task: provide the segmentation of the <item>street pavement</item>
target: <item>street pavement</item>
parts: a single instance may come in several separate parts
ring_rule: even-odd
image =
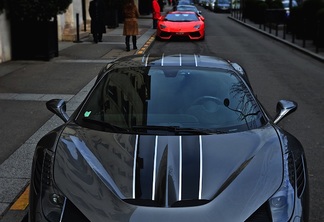
[[[123,24],[116,28],[107,30],[103,37],[103,42],[94,45],[91,35],[82,38],[80,42],[59,42],[59,56],[47,61],[11,61],[0,64],[0,108],[1,112],[0,120],[0,222],[21,222],[25,216],[28,206],[28,187],[33,154],[38,140],[49,131],[63,123],[59,118],[55,116],[46,109],[45,104],[48,100],[55,98],[65,99],[67,103],[67,111],[70,115],[84,98],[94,83],[96,76],[103,66],[114,59],[128,55],[139,54],[146,54],[154,40],[155,30],[151,28],[152,24],[151,15],[139,17],[139,28],[140,34],[137,41],[138,50],[125,51],[125,38],[122,34]],[[247,21],[243,22],[230,16],[228,17],[266,35],[290,45],[295,49],[302,51],[316,59],[324,61],[324,52],[314,53],[313,49],[302,47],[296,43],[292,44],[289,40],[276,37],[274,32],[270,33],[261,29],[254,24]],[[166,7],[165,12],[171,9]]]

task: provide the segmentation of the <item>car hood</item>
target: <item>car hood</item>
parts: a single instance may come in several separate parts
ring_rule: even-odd
[[[263,204],[280,186],[282,179],[282,156],[281,147],[277,133],[270,124],[261,129],[237,133],[210,135],[161,136],[121,134],[97,131],[73,126],[66,127],[59,141],[56,152],[54,168],[54,179],[57,186],[72,203],[92,221],[103,221],[117,217],[119,221],[144,221],[207,221],[212,218],[218,218],[222,221],[243,221]]]

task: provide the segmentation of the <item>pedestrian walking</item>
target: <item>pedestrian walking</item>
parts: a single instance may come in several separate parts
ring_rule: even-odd
[[[106,33],[105,20],[105,6],[103,1],[101,0],[92,0],[89,5],[89,12],[91,20],[91,32],[93,36],[93,39],[94,43],[102,42],[102,39],[103,33]]]
[[[134,2],[134,0],[127,0],[123,8],[124,20],[123,34],[125,37],[126,51],[130,51],[130,36],[132,36],[133,49],[137,49],[137,44],[136,46],[137,38],[138,33],[139,35],[138,24],[138,19],[139,15],[140,15],[137,7]]]
[[[152,7],[153,11],[152,9],[153,25],[153,29],[156,29],[157,27],[157,22],[161,15],[160,6],[157,0],[153,0],[152,3]]]

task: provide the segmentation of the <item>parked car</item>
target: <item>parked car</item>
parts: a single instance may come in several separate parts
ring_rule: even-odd
[[[177,4],[178,5],[194,5],[194,4],[193,0],[179,0]]]
[[[201,11],[197,9],[197,7],[193,5],[176,5],[178,6],[174,6],[173,9],[175,11],[191,11],[195,12],[199,15],[201,15]]]
[[[221,221],[308,221],[308,179],[305,155],[301,143],[293,136],[277,125],[283,118],[296,110],[297,104],[292,101],[282,100],[277,103],[277,114],[274,119],[269,116],[255,96],[246,73],[239,64],[212,56],[180,54],[156,56],[137,55],[120,58],[106,65],[100,72],[94,85],[78,109],[70,117],[66,112],[66,103],[59,99],[49,100],[46,107],[60,117],[65,123],[46,134],[37,144],[33,160],[30,190],[29,221],[46,222],[71,221],[86,222],[119,221],[142,222],[161,222],[198,221],[202,222]]]
[[[229,13],[231,9],[231,0],[216,0],[215,3],[214,7],[214,11],[217,12]]]
[[[195,12],[189,11],[170,11],[164,16],[160,18],[157,25],[156,38],[160,40],[168,40],[174,38],[190,40],[203,40],[205,37],[205,28],[204,17],[199,15]]]

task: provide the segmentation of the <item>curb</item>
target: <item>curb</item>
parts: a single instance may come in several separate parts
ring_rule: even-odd
[[[140,55],[142,55],[146,53],[146,51],[148,51],[152,46],[154,42],[155,38],[155,34],[156,33],[152,34],[150,38],[147,41],[135,54]]]

